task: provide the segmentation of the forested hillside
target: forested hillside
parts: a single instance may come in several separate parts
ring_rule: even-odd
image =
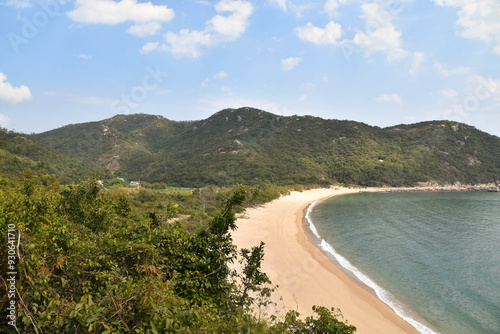
[[[22,172],[29,168],[34,171],[43,170],[47,173],[57,177],[63,183],[71,182],[82,178],[91,176],[95,172],[100,172],[103,176],[107,174],[104,168],[97,168],[86,163],[70,157],[34,139],[32,136],[11,131],[0,128],[0,177],[2,174],[11,177],[20,177]]]
[[[368,186],[384,185],[399,186],[434,180],[440,183],[488,183],[500,176],[500,138],[484,133],[469,125],[446,121],[437,121],[383,128],[375,127],[353,121],[327,120],[310,116],[280,116],[252,108],[224,109],[205,120],[185,122],[170,121],[160,116],[138,114],[132,115],[120,115],[98,122],[71,125],[33,136],[68,156],[105,168],[118,177],[192,187],[208,185],[256,184],[264,182],[283,184],[330,184],[335,182]]]

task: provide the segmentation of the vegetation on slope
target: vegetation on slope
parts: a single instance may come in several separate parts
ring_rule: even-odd
[[[36,140],[31,136],[15,132],[0,128],[0,173],[12,177],[20,177],[20,172],[29,168],[33,170],[42,170],[57,177],[63,183],[69,183],[90,175],[96,171],[104,172],[104,169],[97,169],[75,159],[71,158]]]
[[[38,333],[354,333],[355,327],[342,322],[340,314],[322,307],[315,308],[317,316],[302,320],[291,310],[283,320],[254,317],[251,309],[266,304],[272,286],[260,267],[264,254],[264,244],[238,252],[232,243],[231,232],[236,228],[234,211],[262,198],[255,190],[250,192],[241,186],[221,200],[222,206],[210,216],[205,212],[221,195],[204,196],[202,190],[168,193],[136,190],[130,194],[128,189],[117,188],[105,191],[96,178],[86,179],[77,184],[63,187],[52,177],[27,173],[22,182],[0,178],[0,232],[3,237],[0,251],[1,283],[10,293],[0,295],[0,306],[4,311],[14,301],[15,306],[14,319],[5,317],[0,322],[0,332]],[[184,214],[201,202],[207,219],[200,223],[173,221],[178,214]],[[230,269],[230,263],[238,259],[242,260],[242,270],[238,272]],[[272,194],[272,189],[267,189],[264,198]],[[15,283],[11,280],[14,271]]]
[[[208,185],[255,184],[266,182],[281,184],[327,184],[338,183],[368,186],[386,185],[395,186],[411,185],[432,180],[442,183],[485,183],[500,175],[500,138],[485,133],[465,124],[445,121],[437,121],[392,127],[383,129],[352,121],[327,120],[310,116],[278,116],[261,110],[243,108],[223,110],[203,121],[175,122],[158,116],[144,115],[120,115],[104,121],[68,126],[34,136],[39,140],[63,153],[83,161],[105,167],[119,177],[180,186],[197,187]]]

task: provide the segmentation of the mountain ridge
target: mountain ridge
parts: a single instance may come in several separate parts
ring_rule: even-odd
[[[380,128],[355,121],[322,119],[314,116],[281,116],[257,109],[245,107],[236,109],[224,109],[203,120],[191,121],[172,121],[161,116],[141,114],[119,115],[100,121],[70,125],[39,134],[34,134],[34,138],[70,157],[105,168],[119,177],[184,186],[225,185],[240,183],[255,184],[266,182],[286,184],[295,183],[320,184],[337,183],[367,185],[412,185],[433,180],[442,183],[488,183],[500,175],[500,161],[496,153],[500,152],[500,138],[486,133],[466,124],[449,121],[431,121]]]

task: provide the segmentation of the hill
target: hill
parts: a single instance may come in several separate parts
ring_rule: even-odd
[[[371,186],[380,185],[403,186],[432,180],[441,183],[484,183],[500,177],[500,138],[483,132],[467,124],[445,121],[435,121],[381,128],[353,121],[327,120],[310,116],[280,116],[252,108],[224,109],[206,119],[200,121],[176,122],[157,116],[140,114],[130,115],[119,115],[103,121],[72,125],[35,135],[34,138],[70,157],[105,168],[116,176],[153,182],[162,182],[172,185],[195,187],[207,185],[230,185],[238,183],[255,184],[265,182],[284,184],[328,184],[334,182]]]
[[[33,171],[37,171],[41,169],[46,173],[56,176],[60,182],[65,183],[73,182],[93,174],[97,169],[59,152],[53,148],[36,140],[32,136],[7,130],[0,128],[0,175],[4,175],[10,177],[20,177],[21,173],[25,171],[29,168]]]

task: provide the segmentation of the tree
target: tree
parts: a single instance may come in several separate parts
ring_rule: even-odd
[[[271,282],[267,275],[261,271],[261,265],[264,255],[264,244],[262,241],[259,246],[254,246],[251,251],[247,249],[241,249],[241,255],[243,258],[244,265],[240,279],[241,277],[242,290],[238,298],[237,305],[240,307],[249,306],[256,300],[249,294],[252,292],[258,292],[263,290],[262,286],[265,284],[270,284]],[[271,291],[264,290],[265,295],[266,294]]]
[[[268,276],[260,269],[264,253],[264,244],[241,251],[243,270],[239,273],[230,270],[230,263],[238,258],[230,233],[236,228],[234,210],[244,203],[248,195],[243,185],[222,201],[222,211],[211,220],[190,231],[180,223],[153,225],[146,213],[139,214],[125,196],[115,196],[100,185],[96,178],[86,179],[77,184],[62,187],[53,177],[27,172],[22,183],[11,179],[0,186],[0,234],[7,235],[8,229],[15,225],[17,279],[16,284],[17,328],[20,333],[285,333],[300,333],[292,330],[299,322],[292,314],[286,318],[290,321],[271,326],[253,315],[249,307],[269,297]],[[339,325],[322,309],[318,308],[319,319],[308,319],[300,327],[309,330],[318,329],[325,333]],[[7,247],[5,238],[0,249],[0,267],[5,268]],[[10,301],[5,294],[0,294],[0,309],[6,309]],[[0,332],[10,332],[13,328],[4,321],[0,321]],[[173,215],[177,209],[173,203],[164,215]],[[6,278],[1,274],[0,284],[7,287]],[[241,285],[233,283],[236,276],[240,278]]]
[[[340,311],[333,308],[330,310],[322,306],[313,306],[313,311],[319,316],[315,319],[313,316],[307,317],[305,321],[300,319],[300,314],[296,311],[289,311],[286,315],[285,320],[272,326],[269,331],[270,334],[314,334],[318,333],[339,334],[353,334],[356,330],[356,326],[348,325],[347,320],[345,323],[338,318],[343,318],[343,317]]]

